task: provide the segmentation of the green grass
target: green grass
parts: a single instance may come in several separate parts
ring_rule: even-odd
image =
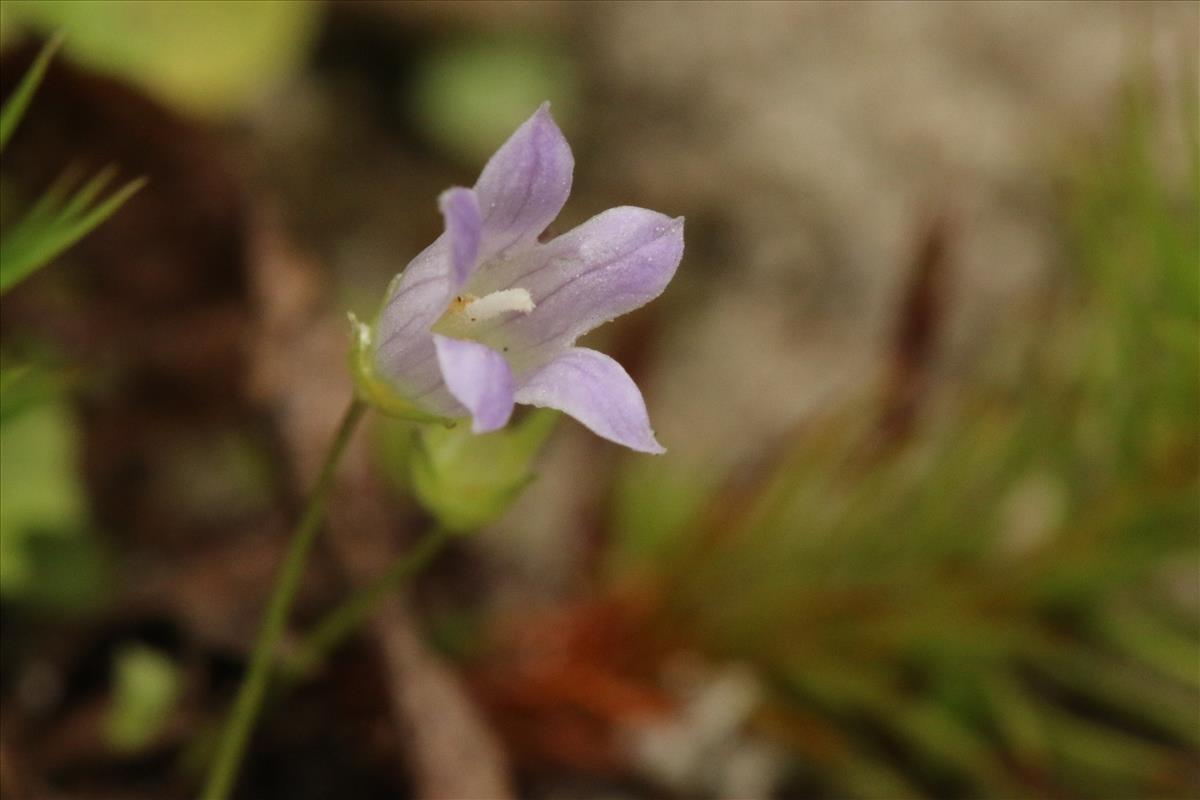
[[[1195,590],[1200,511],[1200,169],[1183,179],[1156,161],[1155,111],[1146,95],[1131,92],[1112,137],[1084,152],[1067,179],[1061,219],[1067,260],[1057,307],[1048,320],[1014,320],[1004,346],[1019,343],[1020,370],[981,365],[976,378],[939,396],[938,406],[901,445],[872,456],[880,410],[867,403],[813,424],[782,448],[771,469],[748,488],[735,478],[706,498],[679,489],[686,480],[638,475],[617,498],[621,553],[638,553],[669,599],[662,612],[671,630],[715,658],[751,662],[770,688],[772,728],[792,731],[785,741],[833,740],[837,747],[792,747],[798,768],[839,797],[935,796],[1183,796],[1199,790],[1193,764],[1200,749],[1200,617],[1177,589]],[[664,497],[650,521],[638,519],[644,496]]]

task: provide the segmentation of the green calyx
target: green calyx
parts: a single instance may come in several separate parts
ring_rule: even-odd
[[[439,423],[446,426],[454,426],[454,420],[430,413],[397,391],[389,381],[378,373],[374,356],[372,328],[350,312],[348,316],[352,330],[352,344],[349,361],[350,372],[354,382],[357,397],[366,404],[388,416],[421,423]]]
[[[350,354],[350,370],[359,400],[387,416],[420,424],[411,433],[411,445],[403,459],[406,483],[416,499],[446,531],[460,534],[474,531],[500,518],[533,479],[533,461],[557,421],[558,413],[542,409],[527,414],[517,423],[499,431],[480,435],[472,433],[468,424],[428,412],[400,392],[377,370],[372,327],[350,314],[353,342]]]

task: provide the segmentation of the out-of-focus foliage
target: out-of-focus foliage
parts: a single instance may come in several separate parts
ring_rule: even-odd
[[[19,220],[5,230],[0,241],[0,292],[6,291],[82,238],[114,213],[145,184],[145,179],[134,179],[101,199],[101,194],[115,176],[113,169],[105,169],[76,189],[77,174],[69,172],[60,177]]]
[[[208,115],[224,115],[244,107],[265,85],[288,74],[303,56],[313,36],[319,12],[317,5],[303,0],[256,0],[252,2],[179,2],[128,0],[8,0],[1,6],[5,31],[22,26],[42,30],[61,30],[65,33],[67,54],[100,71],[114,73],[142,85],[169,102],[192,112]]]
[[[87,534],[83,499],[77,467],[75,427],[62,397],[62,380],[34,364],[12,364],[6,359],[0,370],[0,596],[19,599],[29,604],[65,609],[84,608],[95,602],[102,585],[102,563],[93,540]],[[77,179],[69,173],[53,185],[17,222],[0,231],[0,294],[6,291],[43,266],[110,216],[143,184],[134,180],[102,200],[96,200],[113,176],[105,170],[71,194]],[[0,149],[18,126],[60,41],[57,37],[47,43],[0,111]]]
[[[61,388],[62,380],[52,379],[47,370],[36,370],[28,364],[16,365],[3,364],[0,368],[0,428],[26,410],[53,400],[58,394]]]
[[[61,37],[56,37],[45,45],[3,106],[0,110],[0,152],[4,148],[28,107],[36,90],[42,79],[53,55],[61,43]]]
[[[575,95],[575,81],[570,59],[546,41],[528,37],[497,39],[465,39],[433,50],[422,63],[415,80],[413,99],[416,120],[430,139],[436,142],[450,155],[471,166],[481,163],[494,151],[496,142],[502,141],[527,118],[531,109],[548,99],[552,100],[556,121],[565,128],[570,128],[571,103]]]
[[[139,645],[129,645],[116,653],[113,663],[113,687],[110,704],[105,722],[105,737],[110,747],[120,752],[136,752],[151,742],[161,729],[178,696],[180,689],[180,676],[174,663],[160,651]]]
[[[1196,789],[1195,756],[1200,750],[1200,610],[1195,569],[1200,533],[1200,243],[1200,180],[1193,171],[1184,187],[1164,179],[1143,97],[1134,95],[1113,141],[1086,154],[1066,196],[1069,263],[1060,307],[1050,321],[1030,321],[1004,339],[1021,342],[1015,370],[1009,352],[1000,352],[950,398],[938,398],[913,436],[880,449],[879,411],[869,403],[805,428],[756,480],[740,474],[707,498],[690,483],[642,469],[623,483],[618,529],[639,538],[617,542],[623,568],[651,575],[664,597],[664,628],[718,658],[750,662],[771,693],[758,719],[762,732],[788,745],[795,758],[794,781],[842,796],[1178,796]]]
[[[69,420],[61,406],[44,404],[6,420],[0,440],[0,469],[8,478],[0,483],[0,593],[9,594],[31,588],[37,578],[30,539],[39,536],[71,536],[82,527],[83,502],[75,474],[75,455]]]
[[[95,602],[103,585],[102,561],[88,532],[82,489],[77,468],[75,426],[63,403],[42,401],[5,415],[0,433],[0,534],[0,596],[42,607],[64,610],[83,609]],[[5,407],[20,389],[6,380],[4,389]]]
[[[103,199],[98,198],[113,177],[113,170],[104,170],[72,192],[80,176],[71,172],[65,174],[43,194],[21,218],[6,227],[0,235],[0,294],[6,291],[76,242],[114,213],[122,204],[145,183],[142,179],[131,181]],[[62,38],[56,37],[45,45],[12,94],[0,109],[0,151],[5,146],[28,106]]]

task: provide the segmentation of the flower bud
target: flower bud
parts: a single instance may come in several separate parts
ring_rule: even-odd
[[[533,461],[557,421],[558,413],[548,410],[539,410],[529,414],[519,424],[488,434],[472,434],[468,425],[458,425],[452,428],[437,426],[422,426],[414,432],[415,442],[408,455],[409,478],[414,495],[425,509],[443,526],[455,532],[469,532],[492,522],[504,514],[523,489],[535,476],[532,470]]]

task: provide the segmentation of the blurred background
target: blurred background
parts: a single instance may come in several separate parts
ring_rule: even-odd
[[[561,419],[535,464],[536,478],[501,520],[460,538],[321,667],[272,701],[253,739],[239,798],[418,797],[635,798],[1200,797],[1200,165],[1196,2],[1089,3],[79,2],[4,0],[2,94],[8,98],[49,35],[66,36],[2,158],[2,236],[65,174],[148,178],[145,189],[0,302],[4,380],[0,440],[0,794],[5,798],[168,798],[193,796],[239,678],[290,526],[347,397],[345,310],[371,318],[391,277],[441,231],[435,198],[448,185],[470,185],[489,154],[546,98],[576,153],[574,188],[556,232],[618,204],[687,216],[685,260],[663,298],[589,336],[639,381],[666,457],[636,456]],[[300,632],[434,524],[411,492],[412,429],[375,417],[349,457],[293,619]]]

